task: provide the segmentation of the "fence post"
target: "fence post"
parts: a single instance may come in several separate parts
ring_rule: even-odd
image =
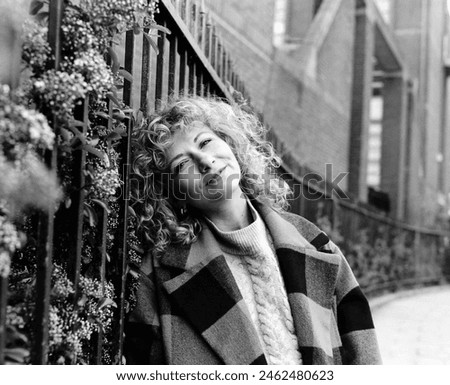
[[[413,257],[414,265],[414,277],[418,276],[419,271],[418,273],[419,264],[420,256],[419,258],[420,249],[421,235],[419,231],[415,230],[414,231],[414,259]]]
[[[118,298],[117,321],[117,332],[115,341],[117,349],[117,354],[115,358],[116,364],[122,364],[124,328],[126,279],[127,271],[127,257],[128,253],[127,240],[128,227],[129,183],[131,147],[132,121],[129,116],[127,127],[127,134],[126,138],[122,139],[121,148],[121,166],[123,171],[122,178],[124,182],[120,201],[119,218],[119,224],[115,241],[115,254],[117,255],[116,268],[117,270],[115,286],[115,291]],[[125,70],[132,74],[133,70],[134,35],[133,31],[126,31],[125,56]],[[125,79],[124,83],[123,100],[126,105],[132,107],[132,98],[131,83]]]
[[[6,346],[6,318],[7,296],[8,281],[7,277],[0,277],[0,365],[4,364],[4,350]]]
[[[107,231],[108,213],[105,208],[101,208],[101,211],[99,217],[99,233],[97,241],[100,254],[101,263],[100,268],[100,279],[102,290],[102,296],[105,297],[106,271],[106,257]],[[97,328],[96,354],[95,362],[98,366],[102,364],[103,340],[103,330],[100,324]]]
[[[165,35],[162,31],[158,31],[158,48],[159,52],[157,56],[156,77],[155,101],[155,108],[158,109],[160,108],[162,100],[163,86],[164,80],[164,65],[165,57],[164,59],[165,43]],[[161,25],[166,26],[166,22],[162,22]]]
[[[187,55],[186,48],[180,44],[178,44],[177,48],[179,55],[179,82],[178,86],[179,94],[180,96],[184,94],[185,94],[186,75],[187,61]]]
[[[168,95],[170,96],[174,95],[176,88],[175,80],[176,78],[176,66],[177,60],[178,42],[178,38],[174,35],[170,34],[168,38],[169,44],[169,49],[168,82]]]
[[[200,11],[201,27],[201,37],[200,46],[203,52],[206,53],[206,49],[207,29],[207,20],[203,2],[202,2]],[[208,35],[209,37],[209,32]]]
[[[188,60],[188,91],[190,95],[194,94],[195,90],[195,71],[196,65],[192,53],[189,53]]]
[[[46,364],[48,360],[48,339],[51,280],[53,251],[54,219],[55,209],[52,203],[47,211],[41,213],[39,217],[38,234],[36,277],[36,304],[34,313],[35,321],[34,329],[35,337],[33,342],[31,359],[33,364]],[[54,67],[57,69],[60,63],[61,39],[61,27],[64,3],[63,0],[50,0],[49,9],[49,26],[48,39],[55,57]],[[46,162],[52,170],[56,170],[57,166],[57,148],[46,154]],[[53,123],[56,134],[58,130],[56,118]]]
[[[70,237],[69,236],[68,273],[69,279],[73,282],[74,288],[74,298],[75,304],[78,299],[78,286],[80,274],[83,237],[84,209],[85,193],[85,175],[86,151],[82,149],[74,150],[73,177],[73,182],[74,190],[72,196],[72,202],[67,213],[62,214],[67,218]],[[74,114],[75,119],[83,122],[83,127],[76,128],[84,136],[87,130],[89,97],[87,96],[82,105],[75,107]]]
[[[150,44],[145,37],[143,38],[142,51],[142,72],[141,81],[140,104],[140,109],[144,112],[144,116],[148,114],[148,95],[150,72]],[[145,28],[143,33],[149,33],[149,28]]]

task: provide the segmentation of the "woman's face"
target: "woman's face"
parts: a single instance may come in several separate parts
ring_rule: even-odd
[[[194,122],[188,128],[176,132],[173,137],[173,144],[166,151],[171,177],[172,196],[180,203],[185,202],[190,206],[205,213],[216,208],[218,204],[227,199],[231,199],[241,192],[239,185],[241,171],[237,160],[229,145],[215,134],[209,127],[200,122]]]

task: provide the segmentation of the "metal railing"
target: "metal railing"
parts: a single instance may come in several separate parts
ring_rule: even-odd
[[[122,48],[124,56],[124,69],[141,81],[124,80],[122,102],[136,110],[140,109],[146,116],[172,95],[194,94],[203,96],[212,95],[232,100],[228,85],[247,96],[242,82],[234,70],[231,58],[225,49],[210,19],[199,1],[183,0],[172,1],[159,0],[159,11],[155,16],[156,23],[169,29],[170,35],[160,31],[157,42],[158,54],[143,35],[137,36],[132,31],[128,31]],[[73,190],[70,195],[70,207],[60,206],[56,212],[54,207],[40,213],[37,226],[35,305],[33,319],[34,336],[30,359],[32,364],[44,364],[48,363],[49,341],[49,312],[51,292],[52,260],[56,239],[65,232],[66,238],[68,275],[76,291],[80,279],[83,242],[83,227],[85,223],[85,184],[86,150],[80,149],[73,152],[72,172]],[[115,317],[115,355],[117,364],[121,362],[124,324],[127,265],[127,231],[129,212],[128,200],[130,179],[129,174],[131,135],[134,121],[130,118],[127,125],[127,131],[120,144],[122,179],[123,183],[119,205],[118,225],[113,248],[116,274],[115,285],[117,307]],[[55,69],[59,66],[61,27],[64,9],[62,0],[51,0],[49,8],[49,28],[48,39],[56,58]],[[106,278],[106,266],[107,254],[106,245],[108,214],[106,208],[98,207],[96,226],[98,256],[100,261],[98,276],[104,286]],[[0,364],[4,362],[6,338],[6,310],[8,302],[8,280],[0,277]],[[75,108],[74,119],[85,123],[77,129],[82,133],[86,133],[88,121],[88,100]],[[93,363],[102,364],[102,330],[99,326]],[[45,154],[48,166],[55,171],[58,167],[56,150]],[[112,122],[113,107],[110,101],[108,125]],[[55,119],[52,123],[56,133],[59,125]],[[77,292],[72,297],[77,300]]]
[[[318,224],[343,251],[353,270],[357,279],[367,295],[374,296],[387,292],[407,288],[442,283],[450,280],[450,232],[442,230],[435,230],[413,226],[393,219],[359,202],[339,198],[333,194],[327,194],[326,190],[321,190],[307,179],[302,179],[295,175],[294,171],[284,168],[284,177],[293,188],[294,196],[290,201],[291,210]]]

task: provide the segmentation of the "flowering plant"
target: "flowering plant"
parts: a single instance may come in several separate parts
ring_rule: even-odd
[[[112,324],[112,315],[111,305],[113,305],[114,289],[111,283],[103,284],[96,279],[81,277],[79,286],[80,294],[79,298],[75,300],[75,291],[74,286],[61,266],[55,265],[52,277],[52,293],[49,317],[49,358],[51,362],[59,364],[77,363],[88,363],[92,348],[91,339],[97,335],[99,325],[105,337],[110,331]],[[34,289],[28,282],[24,285],[23,280],[16,284],[17,291],[11,301],[12,305],[8,309],[8,323],[32,337],[34,332],[32,328],[34,304],[32,296]],[[26,303],[23,307],[23,298]]]
[[[58,195],[55,180],[37,156],[36,151],[53,148],[55,135],[48,124],[44,115],[15,102],[14,97],[8,86],[4,85],[0,87],[0,174],[5,182],[0,184],[0,277],[6,278],[9,274],[11,257],[20,247],[24,236],[18,230],[12,221],[16,213],[33,202],[34,206],[43,207],[50,201],[56,200]],[[40,190],[44,194],[42,198],[36,198],[35,193]],[[54,188],[53,192],[49,192],[48,188]],[[21,190],[21,194],[16,193]]]
[[[122,359],[115,356],[113,339],[115,298],[113,282],[120,279],[115,271],[116,263],[112,259],[119,221],[119,200],[121,184],[119,144],[126,133],[130,109],[121,101],[120,94],[124,78],[131,80],[131,75],[121,68],[116,54],[113,49],[118,35],[129,29],[141,34],[147,28],[165,29],[155,24],[153,17],[158,0],[122,0],[111,2],[104,0],[65,1],[61,30],[61,61],[55,69],[55,58],[47,41],[48,27],[48,1],[33,0],[29,9],[35,20],[27,21],[23,37],[22,59],[25,69],[21,88],[17,90],[16,104],[11,103],[12,98],[6,89],[0,92],[0,149],[0,172],[3,159],[7,162],[17,162],[16,169],[31,170],[30,159],[38,159],[44,151],[57,150],[58,173],[61,189],[56,186],[56,181],[45,184],[55,191],[63,191],[63,200],[56,210],[49,322],[49,362],[56,364],[85,364],[94,362],[99,354],[103,363],[117,363]],[[35,338],[33,328],[35,303],[33,295],[36,269],[37,230],[32,212],[16,226],[6,216],[0,217],[0,274],[9,275],[11,297],[8,308],[8,329],[22,333],[26,337],[14,340],[22,347],[29,348],[29,343]],[[82,254],[79,279],[77,287],[65,272],[72,256],[69,250],[71,211],[72,201],[81,188],[84,192],[84,225],[82,231]],[[107,256],[106,275],[100,272],[102,263],[99,251],[99,217],[107,214],[106,252]],[[140,260],[139,243],[129,223],[129,262],[138,264]],[[77,160],[82,150],[86,159],[81,163],[84,185],[75,186],[74,171],[79,165]],[[101,352],[93,351],[92,342],[93,337],[103,343]],[[58,193],[46,192],[45,196],[57,199]],[[43,208],[52,202],[48,199],[37,206]],[[11,208],[11,190],[5,200]],[[22,355],[16,362],[27,362],[26,356]],[[56,132],[51,129],[48,120],[57,126]],[[13,181],[21,181],[20,177],[14,173]],[[43,169],[33,172],[37,175],[43,175]],[[27,243],[23,242],[22,233],[26,233]],[[86,108],[88,113],[79,113]]]
[[[8,86],[4,85],[0,87],[0,147],[3,151],[3,155],[12,161],[18,161],[29,152],[33,152],[37,149],[52,149],[55,137],[54,133],[48,124],[46,117],[37,111],[30,109],[11,100],[10,90]]]
[[[9,274],[10,270],[10,257],[16,250],[20,248],[21,244],[21,238],[16,228],[12,223],[7,220],[5,216],[0,215],[0,277],[6,278]]]
[[[46,68],[49,60],[53,58],[50,46],[47,39],[48,31],[47,26],[43,26],[32,20],[28,20],[24,23],[23,30],[23,34],[22,57],[23,61],[27,63],[31,70],[35,73],[42,73]]]

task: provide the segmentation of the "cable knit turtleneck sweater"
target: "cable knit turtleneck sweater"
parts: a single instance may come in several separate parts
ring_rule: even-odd
[[[249,202],[254,221],[249,226],[235,231],[227,232],[222,231],[209,220],[207,222],[217,239],[249,310],[251,318],[259,335],[266,356],[269,364],[288,365],[297,365],[302,364],[301,354],[298,350],[298,344],[286,291],[284,286],[270,235],[261,217]]]

